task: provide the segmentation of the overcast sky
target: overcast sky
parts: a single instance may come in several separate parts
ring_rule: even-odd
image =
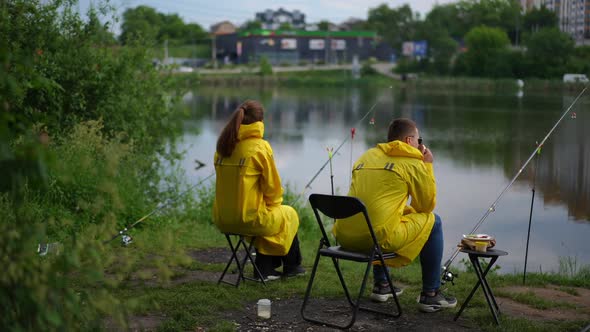
[[[298,10],[305,14],[307,23],[313,23],[322,20],[326,20],[336,23],[340,23],[351,17],[366,19],[369,8],[374,8],[385,2],[391,9],[409,2],[412,9],[424,15],[436,4],[455,2],[451,0],[392,0],[388,1],[380,0],[289,0],[285,1],[259,0],[223,0],[219,1],[203,0],[109,0],[118,10],[119,14],[123,13],[126,8],[146,5],[157,9],[157,11],[169,14],[176,13],[180,15],[186,23],[197,23],[208,30],[211,25],[224,20],[228,20],[235,24],[240,24],[255,17],[255,13],[270,9],[276,10],[281,7],[287,10]],[[85,13],[91,3],[98,3],[100,0],[79,0],[79,7],[81,12]]]

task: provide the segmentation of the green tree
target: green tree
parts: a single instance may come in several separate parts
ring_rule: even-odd
[[[442,22],[428,17],[424,21],[416,22],[415,27],[415,40],[427,40],[428,49],[427,49],[429,61],[422,62],[425,70],[439,74],[445,74],[449,73],[450,67],[450,62],[452,58],[457,51],[458,45],[456,41],[450,36],[448,31]]]
[[[123,21],[121,27],[120,41],[124,44],[129,40],[136,37],[141,37],[147,40],[156,41],[159,35],[162,24],[162,17],[155,9],[148,6],[137,6],[139,7],[127,9],[123,14]]]
[[[573,54],[568,62],[567,68],[568,72],[577,73],[582,73],[590,75],[590,46],[580,46],[575,48]]]
[[[321,31],[329,31],[329,29],[331,24],[332,23],[326,20],[323,20],[318,23],[318,29]]]
[[[574,42],[569,35],[560,31],[556,28],[543,28],[530,36],[526,42],[527,50],[526,56],[532,65],[531,74],[538,77],[548,78],[561,76],[567,69],[566,65],[574,51]]]
[[[209,38],[207,33],[199,24],[195,23],[186,24],[178,14],[165,14],[157,12],[155,9],[147,6],[139,6],[135,8],[127,9],[123,15],[122,32],[120,38],[121,42],[125,43],[129,38],[140,37],[146,40],[156,42],[160,44],[167,40],[173,45],[181,45],[203,40]]]
[[[368,14],[367,25],[368,28],[377,31],[380,36],[395,49],[400,49],[402,44],[404,41],[413,40],[414,36],[415,20],[413,12],[410,6],[406,4],[396,8],[389,8],[385,3],[375,8],[370,9]]]
[[[460,18],[458,5],[454,4],[446,4],[444,5],[435,5],[431,11],[426,16],[424,21],[425,25],[428,29],[428,32],[437,32],[443,30],[447,31],[449,36],[457,38],[462,38],[467,33],[468,29]]]
[[[285,22],[281,23],[278,29],[281,30],[293,30],[293,29],[292,25],[288,22]]]
[[[176,14],[171,14],[167,15],[165,14],[159,13],[161,25],[158,32],[157,36],[157,40],[161,42],[167,39],[175,41],[183,41],[186,37],[185,32],[186,34],[185,24],[181,18]]]
[[[185,25],[184,30],[184,37],[185,43],[191,43],[198,40],[202,40],[209,39],[208,33],[198,24],[196,23],[190,23]]]
[[[484,26],[480,26],[470,30],[465,37],[467,49],[465,56],[465,60],[467,68],[467,73],[474,76],[480,76],[495,77],[510,76],[512,71],[509,63],[502,61],[507,54],[510,41],[505,31],[499,28],[495,28]]]
[[[261,29],[262,27],[262,23],[258,20],[248,20],[242,25],[242,29],[244,30],[257,29]]]
[[[429,51],[432,61],[433,69],[432,69],[435,73],[445,75],[450,72],[450,64],[453,57],[456,53],[458,48],[458,43],[452,38],[446,34],[444,30],[441,30],[441,33],[434,36],[431,39],[429,43]]]
[[[516,40],[516,31],[519,25],[522,20],[520,12],[520,2],[515,0],[462,0],[457,3],[458,12],[457,19],[464,28],[468,30],[481,25],[500,28],[507,32],[513,41]]]
[[[552,28],[557,27],[558,21],[558,17],[554,11],[547,9],[544,5],[539,8],[535,8],[525,14],[523,20],[523,29],[531,33],[536,32],[540,29],[545,28]]]
[[[109,26],[110,22],[102,23],[99,18],[99,12],[93,5],[88,12],[88,22],[85,27],[85,33],[91,37],[94,43],[102,45],[112,45],[117,42],[112,32],[109,31]]]

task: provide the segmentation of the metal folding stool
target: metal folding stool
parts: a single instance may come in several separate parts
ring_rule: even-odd
[[[349,329],[354,323],[359,310],[371,312],[384,315],[395,318],[400,317],[402,312],[397,296],[393,287],[391,287],[391,292],[397,308],[397,313],[386,312],[366,307],[360,306],[360,299],[365,289],[365,285],[373,262],[379,262],[385,267],[385,259],[396,257],[396,253],[382,253],[370,221],[365,205],[358,199],[354,197],[312,194],[309,199],[318,224],[322,233],[319,246],[301,309],[301,316],[307,321],[341,329]],[[319,260],[322,256],[331,258],[346,296],[346,298],[352,310],[352,316],[350,322],[345,325],[339,325],[306,316],[305,311],[309,298],[317,270]],[[350,251],[343,249],[339,246],[331,246],[329,239],[318,211],[329,218],[340,219],[350,217],[359,213],[362,213],[367,224],[373,243],[372,249],[367,253]],[[362,263],[366,263],[366,267],[360,290],[358,296],[353,300],[344,280],[339,264],[339,260],[347,260]],[[387,273],[387,280],[392,286],[391,277]]]
[[[481,285],[484,295],[496,324],[499,325],[499,321],[498,317],[500,313],[499,308],[491,288],[488,283],[486,277],[488,273],[500,255],[501,256],[509,255],[505,251],[494,249],[489,249],[485,252],[479,252],[467,249],[461,249],[461,252],[467,253],[478,279],[476,284],[456,315],[454,318],[455,322],[467,306],[476,291]],[[479,258],[489,258],[491,259],[484,271],[479,261]]]
[[[224,233],[231,250],[231,256],[225,268],[218,281],[218,284],[223,283],[238,287],[241,281],[249,280],[258,282],[262,282],[265,286],[266,284],[262,275],[255,263],[251,253],[254,243],[256,237],[248,237],[240,234],[230,233]],[[234,261],[237,266],[238,275],[236,283],[224,280],[225,275]],[[255,275],[259,278],[253,278],[245,276],[244,273],[245,268],[248,261],[253,265]],[[241,247],[245,253],[244,254],[243,259],[239,259],[239,253]],[[234,245],[232,241],[232,237],[237,237],[238,242]],[[247,244],[246,238],[251,238],[250,242]]]

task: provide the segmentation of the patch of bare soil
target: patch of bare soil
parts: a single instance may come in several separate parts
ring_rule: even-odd
[[[557,286],[552,286],[545,288],[518,286],[502,287],[502,291],[516,294],[532,292],[537,296],[548,301],[569,303],[576,305],[576,309],[563,308],[557,307],[544,310],[534,308],[507,298],[497,297],[501,312],[512,316],[541,321],[562,320],[590,320],[590,290],[582,288],[571,288],[577,295],[570,294],[561,290]]]
[[[131,274],[128,280],[123,281],[128,287],[155,287],[159,286],[166,287],[197,281],[217,282],[221,272],[204,271],[200,270],[193,271],[184,269],[176,269],[173,275],[166,284],[158,275],[158,270],[155,268],[143,268]],[[205,249],[195,249],[187,251],[187,255],[199,262],[205,264],[224,264],[228,262],[231,256],[231,251],[227,248],[207,248]],[[226,281],[235,282],[237,275],[233,271],[235,268],[229,271],[225,278]]]
[[[107,331],[133,331],[131,332],[140,331],[156,331],[157,329],[166,318],[164,315],[146,315],[142,316],[129,316],[129,325],[127,329],[119,325],[114,319],[110,318],[105,319],[104,324],[104,329]]]
[[[248,303],[243,310],[224,313],[224,318],[235,322],[237,331],[339,331],[336,329],[310,323],[301,318],[300,310],[302,303],[302,298],[273,300],[271,307],[272,315],[270,319],[265,320],[257,317],[257,303]],[[478,331],[480,330],[461,321],[453,322],[453,311],[430,314],[424,314],[408,308],[402,308],[403,312],[401,317],[396,319],[381,315],[359,311],[356,321],[350,331],[462,331]],[[306,315],[317,318],[331,320],[334,324],[344,325],[350,320],[351,314],[348,305],[345,301],[322,299],[311,299],[306,309]],[[374,303],[373,307],[386,310],[392,306]]]
[[[124,281],[124,282],[127,287],[170,287],[196,281],[202,281],[216,283],[220,276],[221,272],[206,271],[198,270],[193,271],[184,269],[177,269],[174,276],[172,276],[168,282],[164,282],[161,278],[158,277],[157,269],[149,268],[151,269],[143,269],[132,274],[131,279]],[[230,274],[231,271],[226,275],[225,280],[235,282],[237,275]]]
[[[201,263],[210,264],[218,264],[227,263],[231,256],[231,251],[229,248],[225,248],[215,248],[197,249],[187,250],[187,255]]]

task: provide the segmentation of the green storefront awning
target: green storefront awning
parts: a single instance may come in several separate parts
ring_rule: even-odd
[[[301,37],[338,38],[345,38],[358,37],[373,38],[377,37],[377,33],[372,31],[316,31],[294,30],[277,30],[255,29],[239,31],[238,36],[240,37],[263,36],[290,37],[288,36],[297,37]]]

